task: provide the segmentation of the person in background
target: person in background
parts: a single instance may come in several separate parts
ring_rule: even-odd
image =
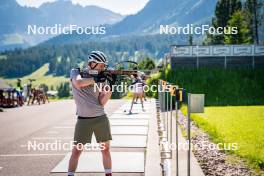
[[[141,78],[139,74],[134,74],[136,75],[132,75],[132,79],[133,91],[133,96],[130,111],[129,109],[129,114],[132,114],[133,105],[135,101],[137,98],[140,99],[143,113],[145,111],[144,108],[143,97],[144,91],[143,87],[144,89],[144,83]]]

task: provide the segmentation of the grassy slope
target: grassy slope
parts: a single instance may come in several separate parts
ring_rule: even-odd
[[[258,168],[263,168],[264,166],[264,106],[227,106],[225,107],[205,107],[205,114],[192,114],[191,117],[196,123],[200,127],[208,133],[214,142],[218,143],[222,142],[227,143],[238,143],[238,150],[235,150],[234,153],[245,158],[253,165]],[[185,115],[186,113],[186,107],[183,107],[182,110]]]
[[[189,69],[181,69],[179,68],[172,70],[169,67],[166,71],[166,75],[165,78],[166,80],[186,89],[188,93],[189,92],[196,93],[201,93],[205,94],[205,102],[206,106],[221,106],[236,105],[263,105],[264,99],[264,69],[226,69],[228,70],[213,68]]]
[[[53,85],[55,89],[60,83],[64,82],[69,81],[69,79],[62,76],[54,76],[50,74],[48,75],[45,74],[47,73],[49,69],[49,65],[47,64],[45,64],[37,70],[31,74],[20,78],[22,81],[22,85],[29,82],[28,79],[35,79],[37,80],[33,82],[33,87],[36,86],[37,86],[43,83],[49,86],[49,87]],[[13,79],[5,79],[6,83],[10,84],[14,86],[16,85],[17,79],[15,78]]]

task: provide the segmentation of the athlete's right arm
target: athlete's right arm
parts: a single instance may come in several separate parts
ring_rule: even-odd
[[[79,75],[74,78],[72,80],[73,85],[77,88],[80,88],[88,86],[94,84],[95,82],[93,78],[82,78],[81,75]]]
[[[71,75],[70,75],[72,83],[75,86],[73,87],[80,88],[85,87],[91,85],[95,83],[94,79],[92,77],[90,78],[82,78],[79,72],[77,71],[79,70],[73,69],[71,71]]]

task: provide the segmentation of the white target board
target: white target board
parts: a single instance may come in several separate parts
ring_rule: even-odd
[[[198,57],[196,56],[202,57],[227,56],[264,56],[264,46],[262,45],[223,45],[199,46],[200,45],[194,46],[186,46],[176,45],[171,47],[171,56],[176,57]]]

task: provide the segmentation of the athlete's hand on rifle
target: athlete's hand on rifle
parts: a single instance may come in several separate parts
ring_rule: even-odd
[[[99,95],[99,101],[102,106],[104,106],[106,103],[110,98],[112,94],[111,87],[110,87],[106,85],[104,86],[103,86],[102,90]]]
[[[92,75],[94,78],[95,82],[105,82],[107,80],[109,82],[110,86],[114,85],[117,79],[117,75],[115,74],[111,74],[110,72],[104,71],[105,72],[100,72],[100,73],[96,75]]]
[[[101,82],[105,82],[107,79],[106,75],[102,72],[98,73],[100,74],[91,75],[94,79],[96,83]]]

